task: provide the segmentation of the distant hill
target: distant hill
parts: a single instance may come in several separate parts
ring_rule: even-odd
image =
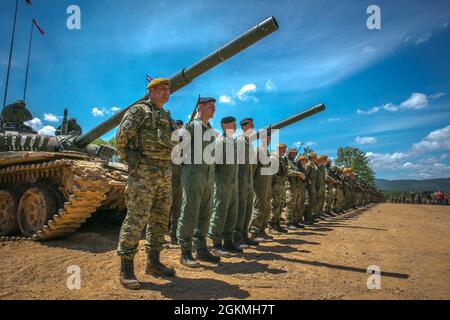
[[[446,192],[450,191],[450,178],[444,178],[440,179],[420,180],[394,180],[376,179],[375,182],[378,188],[384,191],[431,191],[438,190]]]

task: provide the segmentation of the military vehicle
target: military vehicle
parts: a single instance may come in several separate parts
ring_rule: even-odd
[[[111,162],[111,158],[115,156],[115,150],[107,146],[96,146],[91,143],[118,125],[127,109],[137,102],[149,98],[145,96],[140,99],[83,135],[74,121],[67,120],[67,111],[56,136],[48,136],[40,135],[24,122],[32,119],[32,115],[27,109],[24,102],[18,102],[5,108],[2,113],[0,133],[0,236],[3,240],[32,239],[37,241],[48,240],[66,236],[74,232],[94,213],[100,209],[125,210],[124,192],[127,176],[127,169],[125,165]],[[172,94],[182,88],[204,73],[279,29],[277,21],[271,16],[245,33],[195,64],[182,70],[170,78]]]

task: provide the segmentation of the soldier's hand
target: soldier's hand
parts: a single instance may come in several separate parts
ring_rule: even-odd
[[[131,172],[135,170],[139,164],[141,156],[141,153],[139,152],[140,151],[127,149],[126,151],[127,155],[127,162],[129,170],[129,172]]]
[[[307,179],[306,178],[304,173],[300,172],[299,175],[299,177],[303,180]]]

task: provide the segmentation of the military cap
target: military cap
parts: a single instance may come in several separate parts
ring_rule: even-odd
[[[206,104],[210,102],[216,102],[216,99],[211,97],[203,97],[205,98],[200,98],[199,100],[199,104]]]
[[[308,156],[310,158],[317,158],[317,154],[315,153],[309,153]]]
[[[288,146],[285,144],[278,144],[277,147],[280,148],[284,148]]]
[[[184,125],[184,122],[181,120],[177,120],[175,121],[176,125],[180,126]]]
[[[303,155],[302,155],[298,157],[297,160],[297,161],[306,160],[308,159]]]
[[[322,155],[318,158],[321,160],[328,160],[328,156],[326,155]]]
[[[288,153],[298,153],[297,149],[293,148],[289,148],[288,151]]]
[[[158,78],[153,80],[148,84],[147,89],[148,89],[164,84],[166,84],[170,86],[170,80],[165,78]]]
[[[248,124],[249,122],[253,122],[253,119],[251,118],[246,118],[240,121],[240,126],[242,126]]]
[[[221,123],[223,124],[227,124],[231,123],[236,122],[236,118],[232,117],[233,116],[230,116],[222,118]]]

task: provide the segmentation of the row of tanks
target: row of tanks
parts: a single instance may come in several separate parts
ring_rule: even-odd
[[[4,108],[0,124],[0,239],[5,240],[26,238],[41,241],[64,237],[74,232],[93,214],[99,210],[109,210],[120,211],[125,210],[124,192],[127,178],[127,165],[112,160],[117,159],[116,150],[106,145],[94,145],[93,142],[116,127],[120,122],[127,109],[137,102],[149,98],[144,96],[123,110],[117,113],[85,134],[73,119],[67,119],[67,110],[55,136],[40,135],[25,123],[33,118],[23,101],[19,101]],[[270,17],[190,67],[183,69],[170,78],[172,93],[186,86],[199,76],[279,29],[275,17]]]

